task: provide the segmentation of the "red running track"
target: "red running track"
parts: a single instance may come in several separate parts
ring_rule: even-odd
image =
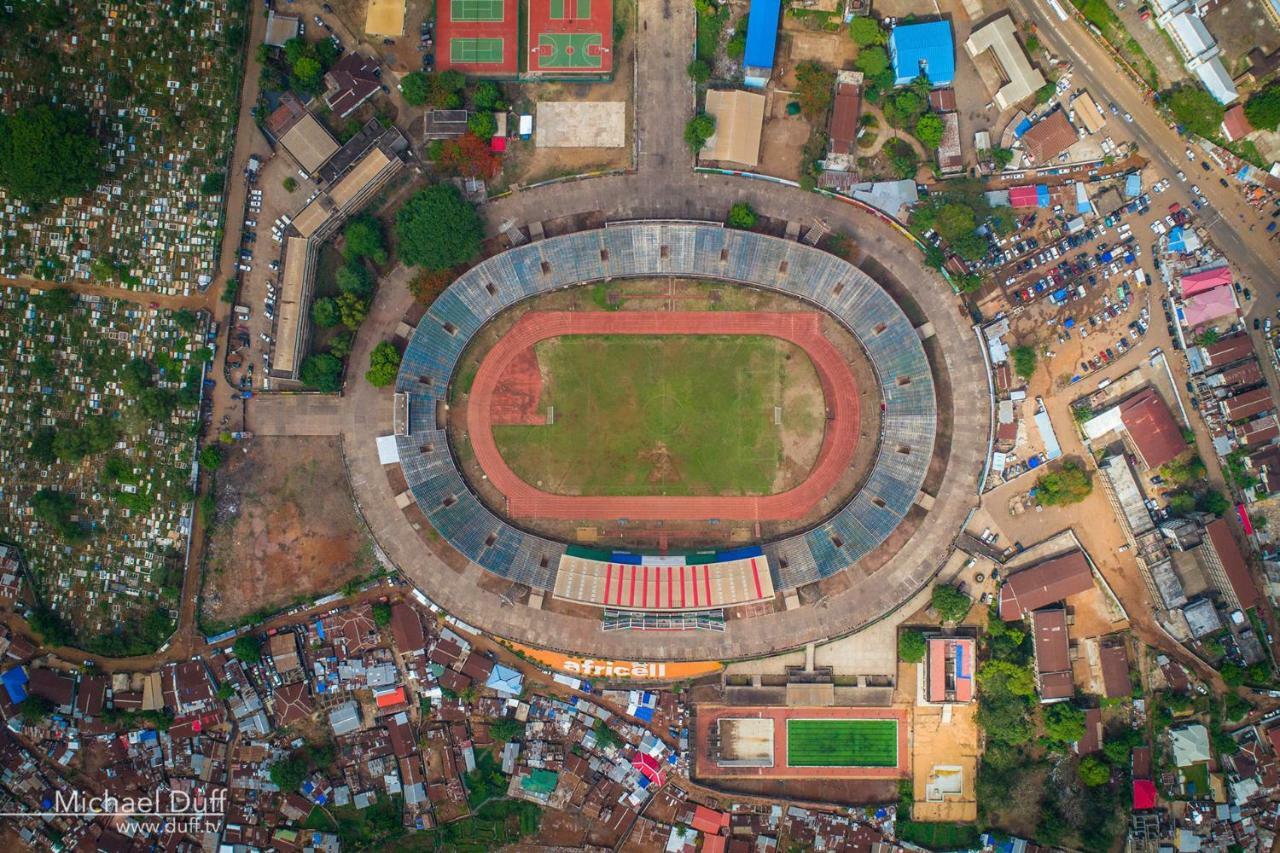
[[[822,332],[822,315],[814,312],[585,312],[534,311],[523,316],[483,359],[474,379],[467,406],[467,422],[476,459],[492,483],[507,499],[507,512],[514,517],[535,517],[565,520],[691,520],[724,519],[754,521],[801,519],[832,491],[851,462],[858,442],[860,415],[857,385],[848,364]],[[588,334],[681,335],[755,335],[776,337],[795,344],[807,353],[820,379],[828,414],[822,447],[809,478],[791,490],[767,496],[565,496],[545,492],[524,481],[504,462],[493,437],[491,409],[495,392],[509,364],[538,341],[561,336]]]

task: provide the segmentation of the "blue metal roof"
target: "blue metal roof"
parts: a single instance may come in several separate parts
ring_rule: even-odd
[[[746,43],[743,63],[744,67],[771,69],[774,61],[781,6],[781,0],[753,0],[750,5]]]
[[[889,50],[893,63],[896,85],[904,85],[924,74],[934,86],[947,85],[953,82],[955,71],[953,39],[949,22],[945,20],[894,27],[889,38]]]
[[[28,681],[28,677],[25,668],[21,666],[16,666],[0,674],[0,680],[13,703],[18,704],[25,700],[27,695],[25,687]]]

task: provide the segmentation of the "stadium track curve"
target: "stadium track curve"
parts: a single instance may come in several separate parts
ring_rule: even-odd
[[[858,444],[860,416],[857,385],[848,364],[822,331],[821,315],[816,312],[593,312],[537,311],[525,315],[484,355],[467,399],[467,431],[477,461],[493,485],[505,496],[507,514],[515,518],[534,517],[572,520],[623,519],[647,521],[729,519],[737,521],[790,520],[803,518],[834,488],[853,457]],[[544,492],[519,477],[504,460],[494,438],[491,411],[494,395],[509,363],[538,342],[560,336],[589,334],[704,335],[766,335],[793,343],[807,354],[818,375],[828,413],[821,448],[814,466],[802,483],[784,492],[761,496],[634,496],[566,495]]]

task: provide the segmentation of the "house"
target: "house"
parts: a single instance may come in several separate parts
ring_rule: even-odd
[[[1244,138],[1254,130],[1247,118],[1242,104],[1236,103],[1226,110],[1222,121],[1221,128],[1224,138],[1229,142],[1234,142]]]
[[[856,153],[863,77],[862,72],[852,71],[839,71],[836,78],[834,104],[828,130],[831,153],[838,155],[851,155]]]
[[[1006,14],[973,31],[965,43],[966,52],[975,60],[982,55],[988,55],[1000,72],[1004,84],[993,95],[998,108],[1003,111],[1031,97],[1039,89],[1045,85],[1045,77],[1031,65],[1026,53],[1018,41],[1016,28],[1011,17]]]
[[[305,113],[285,126],[286,128],[279,137],[280,144],[304,172],[312,175],[339,150],[339,144],[319,120],[310,113]]]
[[[1099,660],[1103,685],[1103,695],[1110,699],[1130,696],[1132,692],[1128,655],[1123,635],[1114,635],[1103,640],[1099,648]]]
[[[1063,109],[1056,109],[1038,121],[1023,135],[1021,140],[1026,149],[1028,157],[1035,165],[1049,165],[1075,143],[1079,137]]]
[[[343,55],[324,76],[326,91],[323,97],[326,104],[337,118],[346,118],[378,91],[381,85],[379,64],[376,60],[368,58],[355,51]]]
[[[1205,526],[1206,536],[1196,552],[1198,561],[1205,567],[1216,588],[1231,608],[1245,610],[1257,606],[1261,597],[1258,588],[1251,575],[1243,555],[1227,521],[1219,517]]]
[[[1186,327],[1193,329],[1224,317],[1234,318],[1239,308],[1232,286],[1222,285],[1196,294],[1183,300],[1182,313]]]
[[[68,714],[72,713],[75,693],[75,683],[71,678],[59,674],[52,670],[42,668],[29,670],[29,681],[25,688],[29,694],[48,700],[59,713]]]
[[[1227,365],[1253,355],[1254,351],[1250,336],[1244,332],[1224,337],[1202,348],[1206,366]]]
[[[933,87],[952,85],[955,76],[954,47],[950,24],[946,19],[924,23],[895,26],[889,37],[888,48],[897,87],[908,84],[921,76],[925,76]]]
[[[273,692],[274,706],[274,713],[277,725],[283,727],[295,722],[307,719],[313,711],[313,706],[306,683],[301,680],[278,688]]]
[[[1199,598],[1187,604],[1182,609],[1182,613],[1188,624],[1189,631],[1194,638],[1199,639],[1215,632],[1223,626],[1212,601],[1207,598]]]
[[[1015,621],[1024,617],[1027,613],[1057,602],[1071,595],[1087,591],[1093,586],[1092,572],[1083,551],[1074,550],[1029,568],[1017,571],[1007,577],[1000,590],[999,603],[1000,619],[1007,621]]]
[[[745,49],[743,58],[744,84],[751,88],[765,88],[772,73],[781,11],[781,0],[753,0],[750,4]]]
[[[1225,419],[1232,422],[1246,421],[1269,411],[1273,408],[1272,398],[1269,388],[1263,386],[1221,400],[1219,405]]]
[[[1035,665],[1041,703],[1050,703],[1070,699],[1075,693],[1071,670],[1070,649],[1065,608],[1040,609],[1032,613]]]
[[[1200,763],[1209,761],[1211,757],[1208,731],[1202,724],[1192,723],[1170,728],[1168,733],[1175,766],[1181,769]]]
[[[496,691],[500,694],[510,697],[519,696],[523,688],[523,676],[516,670],[501,664],[497,664],[488,675],[485,686]]]
[[[268,650],[277,673],[282,676],[292,673],[302,667],[298,652],[297,634],[292,631],[282,631],[270,637],[268,643]]]
[[[754,167],[758,162],[766,99],[764,95],[740,90],[710,90],[706,96],[706,113],[716,119],[715,131],[703,148],[702,156],[708,160],[725,161]]]
[[[1149,469],[1157,469],[1171,461],[1186,449],[1186,442],[1165,401],[1154,389],[1149,387],[1122,402],[1119,407],[1119,415],[1129,439],[1142,462]]]
[[[933,637],[928,640],[926,652],[927,676],[927,700],[931,703],[965,703],[973,701],[976,645],[972,638]]]
[[[349,700],[333,708],[329,713],[328,717],[330,725],[335,735],[339,736],[359,730],[361,726],[361,718],[359,706],[354,700]]]
[[[943,122],[943,134],[937,150],[937,161],[942,174],[953,174],[963,170],[964,164],[960,136],[958,114],[954,112],[941,113],[941,118]]]
[[[420,653],[425,647],[425,637],[421,620],[416,609],[404,603],[397,603],[391,606],[391,628],[393,641],[398,652],[402,655]]]

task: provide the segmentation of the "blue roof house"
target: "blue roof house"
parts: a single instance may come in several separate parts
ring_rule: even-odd
[[[498,663],[487,678],[485,686],[509,697],[519,696],[523,686],[523,675],[516,670]]]
[[[953,40],[949,21],[942,20],[924,23],[897,26],[891,32],[888,43],[889,53],[895,77],[895,85],[907,85],[923,74],[934,87],[952,85],[954,78],[955,69]]]
[[[752,0],[749,11],[748,27],[743,62],[745,86],[753,88],[765,88],[773,70],[781,8],[781,0]]]

